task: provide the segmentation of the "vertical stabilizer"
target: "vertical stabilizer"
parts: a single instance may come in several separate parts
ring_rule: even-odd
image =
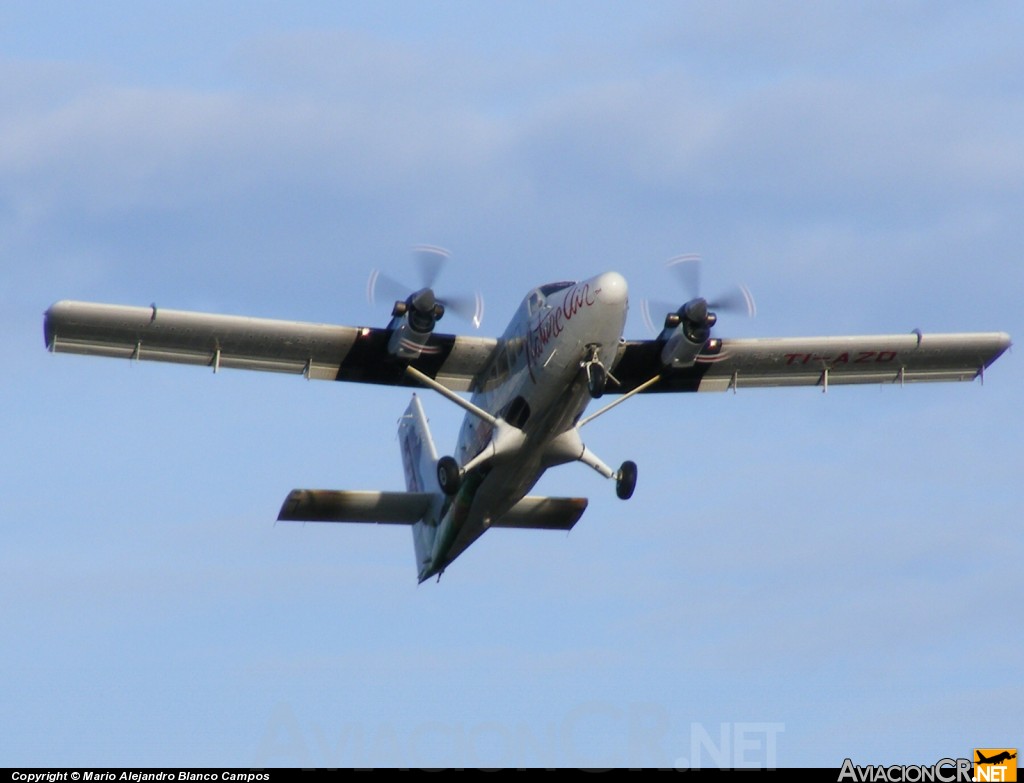
[[[423,518],[412,526],[418,573],[421,579],[431,570],[434,545],[440,513],[443,505],[444,497],[439,490],[436,475],[437,454],[419,398],[414,394],[405,412],[400,420],[398,433],[407,491],[433,493],[435,498]]]

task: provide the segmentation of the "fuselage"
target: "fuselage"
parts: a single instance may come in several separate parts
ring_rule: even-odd
[[[498,454],[467,474],[462,490],[446,510],[441,522],[445,544],[442,556],[435,559],[431,573],[438,573],[486,530],[491,521],[505,513],[528,493],[548,467],[578,458],[565,453],[558,437],[573,430],[591,399],[583,369],[585,360],[595,360],[608,369],[614,367],[628,309],[628,289],[625,279],[617,272],[608,272],[583,281],[554,283],[535,288],[527,295],[499,341],[499,346],[472,399],[474,404],[521,431],[522,437],[513,450]],[[462,423],[454,458],[464,466],[491,444],[495,427],[470,413]]]

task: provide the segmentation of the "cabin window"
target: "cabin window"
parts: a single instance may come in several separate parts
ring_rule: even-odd
[[[502,346],[499,350],[497,358],[497,372],[498,378],[505,378],[509,373],[509,359],[507,350],[505,346]]]
[[[510,357],[506,345],[499,345],[489,366],[486,372],[483,387],[485,389],[493,389],[502,383],[508,377],[510,370]]]

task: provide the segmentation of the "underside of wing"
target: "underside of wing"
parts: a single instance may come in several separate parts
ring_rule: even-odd
[[[970,381],[982,374],[1011,344],[1008,333],[923,334],[834,337],[709,340],[691,367],[665,367],[661,360],[662,343],[658,341],[628,341],[613,372],[622,385],[613,391],[628,392],[657,376],[658,380],[644,391],[650,392],[719,391],[751,387],[812,386],[878,383],[902,383],[937,381]]]
[[[430,493],[362,491],[346,491],[297,489],[290,492],[283,504],[278,517],[280,521],[336,522],[395,524],[412,525],[423,517],[428,510],[433,497]]]
[[[587,508],[588,502],[586,498],[577,498],[526,496],[521,500],[507,513],[490,525],[494,528],[536,529],[554,530],[571,530]]]
[[[419,385],[404,372],[408,363],[395,358],[388,350],[389,330],[197,313],[152,307],[134,307],[65,301],[55,303],[45,314],[44,335],[49,351],[200,365],[215,369],[232,368],[302,374],[311,379],[336,380],[408,386]],[[428,344],[431,350],[410,364],[454,390],[471,390],[476,377],[486,365],[497,343],[496,339],[433,334]]]

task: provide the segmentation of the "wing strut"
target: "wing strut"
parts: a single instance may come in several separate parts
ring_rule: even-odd
[[[586,417],[578,423],[577,428],[581,428],[588,423],[629,399],[633,396],[644,391],[651,386],[661,380],[661,373],[638,386],[589,416]]]
[[[514,454],[522,447],[525,437],[522,430],[495,416],[463,398],[443,385],[410,365],[405,368],[406,373],[424,385],[434,390],[469,413],[490,424],[494,429],[490,441],[479,453],[460,468],[454,458],[447,456],[440,459],[437,464],[438,482],[445,494],[454,495],[458,490],[465,475],[489,460]]]
[[[410,365],[405,368],[405,372],[427,387],[431,388],[465,410],[495,427],[499,427],[499,420],[491,414],[463,398],[440,383]]]

